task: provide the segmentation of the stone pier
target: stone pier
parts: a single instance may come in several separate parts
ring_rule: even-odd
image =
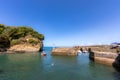
[[[54,55],[67,56],[77,56],[78,55],[77,50],[76,48],[55,48],[53,49],[51,54]]]
[[[92,52],[88,52],[91,53],[89,55],[92,59],[93,60],[96,62],[108,65],[113,65],[113,63],[114,63],[116,58],[118,55],[119,54],[108,52],[101,52],[96,51]]]

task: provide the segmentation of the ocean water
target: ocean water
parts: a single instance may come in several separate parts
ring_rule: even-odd
[[[88,55],[84,55],[84,54],[77,56],[50,56],[52,48],[50,47],[45,47],[44,49],[47,54],[47,56],[45,57],[41,56],[40,53],[36,53],[14,54],[0,54],[0,80],[120,80],[120,74],[111,66],[104,65],[96,63],[93,62],[88,59]]]

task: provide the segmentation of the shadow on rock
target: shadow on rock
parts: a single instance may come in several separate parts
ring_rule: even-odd
[[[89,55],[89,59],[93,61],[94,61],[94,53],[91,49],[91,48],[88,49]]]
[[[119,53],[112,65],[119,73],[120,71],[120,55]]]

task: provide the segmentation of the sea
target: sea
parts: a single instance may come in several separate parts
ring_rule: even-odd
[[[25,53],[7,54],[0,54],[0,80],[120,80],[120,73],[115,70],[112,66],[105,65],[93,62],[94,61],[90,61],[87,54],[81,54],[77,56],[53,56],[51,55],[52,47],[44,47],[44,50],[47,54],[47,56],[41,56],[41,54],[40,52],[34,53]]]

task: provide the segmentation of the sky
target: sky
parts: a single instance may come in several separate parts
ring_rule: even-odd
[[[69,46],[84,45],[109,44],[113,42],[120,42],[120,0],[0,0],[0,23],[7,25],[14,26],[29,26],[40,33],[44,34],[45,38],[44,43],[45,46]]]

